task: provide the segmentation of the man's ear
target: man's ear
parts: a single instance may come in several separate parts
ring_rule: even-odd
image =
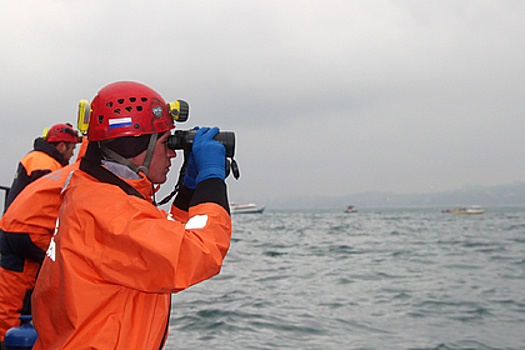
[[[59,142],[61,143],[57,144],[56,148],[60,154],[65,154],[65,153],[67,150],[67,146],[65,142]]]

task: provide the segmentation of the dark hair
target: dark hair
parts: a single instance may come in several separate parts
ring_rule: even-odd
[[[137,156],[143,152],[147,150],[150,140],[152,134],[142,134],[144,135],[122,137],[105,141],[101,141],[101,144],[127,159]],[[166,132],[162,132],[158,134],[158,140]]]
[[[68,146],[75,143],[72,142],[64,141],[56,141],[52,142],[47,142],[51,145],[56,148],[60,143],[65,143],[67,147]]]
[[[151,135],[147,134],[146,135],[130,136],[122,137],[101,142],[104,146],[112,150],[118,154],[125,158],[131,158],[137,156],[146,150],[148,146]]]

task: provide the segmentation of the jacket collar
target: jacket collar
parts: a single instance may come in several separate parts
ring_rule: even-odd
[[[40,137],[35,139],[34,144],[34,150],[46,153],[48,155],[53,158],[57,161],[63,166],[68,165],[69,162],[64,159],[64,158],[55,147],[43,139],[43,138]]]
[[[121,164],[109,161],[103,161],[103,165],[109,170],[116,175],[133,187],[138,191],[146,198],[151,199],[154,193],[153,185],[149,179],[141,172],[137,174],[130,169],[126,166]]]

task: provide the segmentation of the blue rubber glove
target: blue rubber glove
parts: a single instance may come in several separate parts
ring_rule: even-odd
[[[199,129],[194,136],[192,151],[197,171],[197,177],[196,182],[197,184],[204,180],[212,178],[221,178],[224,182],[225,176],[225,157],[226,151],[224,146],[218,141],[212,140],[219,132],[219,128],[216,127],[212,128],[205,127]]]
[[[188,188],[191,189],[195,189],[196,187],[197,181],[196,183],[197,175],[197,170],[194,158],[193,153],[185,150],[184,155],[186,159],[188,159],[185,172],[183,184]],[[198,130],[199,128],[198,126],[193,128],[193,130]]]

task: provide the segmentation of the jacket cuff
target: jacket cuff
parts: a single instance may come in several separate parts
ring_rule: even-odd
[[[190,203],[190,207],[209,202],[215,203],[221,206],[230,214],[229,204],[228,199],[227,192],[227,188],[225,183],[222,179],[216,178],[212,178],[201,181],[197,184],[194,195],[191,199]]]
[[[194,194],[195,190],[190,189],[187,187],[183,185],[179,191],[173,202],[173,206],[183,211],[187,212],[189,208],[190,204],[190,202]]]

